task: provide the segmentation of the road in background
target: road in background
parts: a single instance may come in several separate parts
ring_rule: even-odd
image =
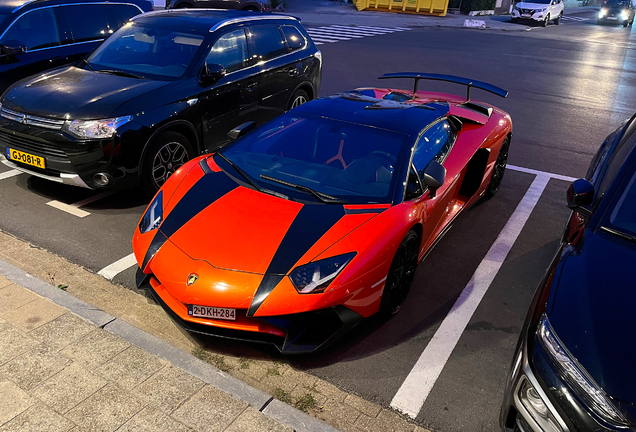
[[[321,44],[324,62],[322,95],[365,86],[412,87],[408,80],[378,81],[377,77],[387,72],[416,71],[460,75],[492,83],[511,91],[507,100],[474,89],[472,97],[493,103],[512,114],[514,130],[509,163],[522,167],[574,177],[584,176],[589,161],[605,136],[634,112],[636,44],[631,28],[596,26],[593,11],[575,15],[589,20],[564,20],[562,25],[519,32],[437,28],[418,28]],[[408,302],[399,315],[385,323],[371,318],[335,347],[311,357],[287,359],[294,365],[311,372],[341,387],[387,407],[534,180],[533,174],[509,170],[497,197],[480,203],[461,217],[419,268]],[[416,418],[436,431],[478,431],[495,429],[504,382],[514,347],[531,296],[555,251],[568,212],[563,203],[567,181],[553,179],[548,183],[507,258],[471,319]],[[25,175],[11,175],[6,167],[0,167],[0,228],[97,272],[130,254],[132,234],[146,203],[132,192],[121,192],[80,207],[87,214],[80,217],[46,205],[55,200],[69,205],[94,197],[97,193],[52,183]],[[465,88],[449,84],[420,82],[420,89],[463,93]],[[117,274],[114,281],[133,289],[134,267]],[[329,22],[306,23],[307,28],[329,26]],[[241,345],[232,344],[232,352],[243,356]],[[244,348],[245,356],[254,350],[254,345]],[[222,353],[224,343],[214,344]]]

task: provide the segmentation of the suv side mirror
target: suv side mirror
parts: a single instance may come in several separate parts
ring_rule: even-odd
[[[221,79],[226,75],[226,71],[221,65],[217,64],[209,64],[205,63],[202,69],[200,80],[201,84],[209,85],[213,85]]]
[[[432,199],[435,197],[437,189],[442,186],[445,180],[446,174],[446,168],[436,161],[432,160],[425,169],[422,177],[422,181],[429,190],[429,195]]]
[[[27,49],[25,46],[19,44],[19,43],[15,43],[17,44],[13,46],[9,46],[0,44],[0,54],[5,56],[9,59],[12,59],[21,54],[25,53]]]
[[[246,134],[254,128],[256,122],[250,121],[242,124],[236,127],[228,132],[227,135],[231,140],[235,140]]]
[[[579,179],[571,183],[567,191],[567,207],[581,214],[586,219],[592,216],[592,211],[590,207],[593,201],[594,195],[594,186],[586,179]]]

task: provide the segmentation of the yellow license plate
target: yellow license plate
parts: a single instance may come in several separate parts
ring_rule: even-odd
[[[38,156],[33,155],[26,153],[13,149],[7,148],[6,150],[8,159],[43,169],[45,169],[45,158]]]

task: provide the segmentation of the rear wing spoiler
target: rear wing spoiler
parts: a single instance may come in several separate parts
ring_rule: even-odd
[[[449,75],[424,73],[403,72],[399,73],[390,73],[380,76],[379,79],[399,79],[397,78],[411,79],[415,80],[413,93],[418,92],[418,82],[423,79],[450,82],[467,86],[467,94],[466,99],[470,102],[470,93],[472,87],[487,91],[496,95],[504,98],[508,96],[508,91],[488,83],[483,82],[461,77]]]

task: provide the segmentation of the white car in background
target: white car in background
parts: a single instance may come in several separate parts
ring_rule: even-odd
[[[530,2],[523,1],[516,4],[513,9],[512,14],[512,22],[529,21],[539,22],[545,27],[551,20],[558,25],[563,14],[564,7],[563,0],[534,0]]]

